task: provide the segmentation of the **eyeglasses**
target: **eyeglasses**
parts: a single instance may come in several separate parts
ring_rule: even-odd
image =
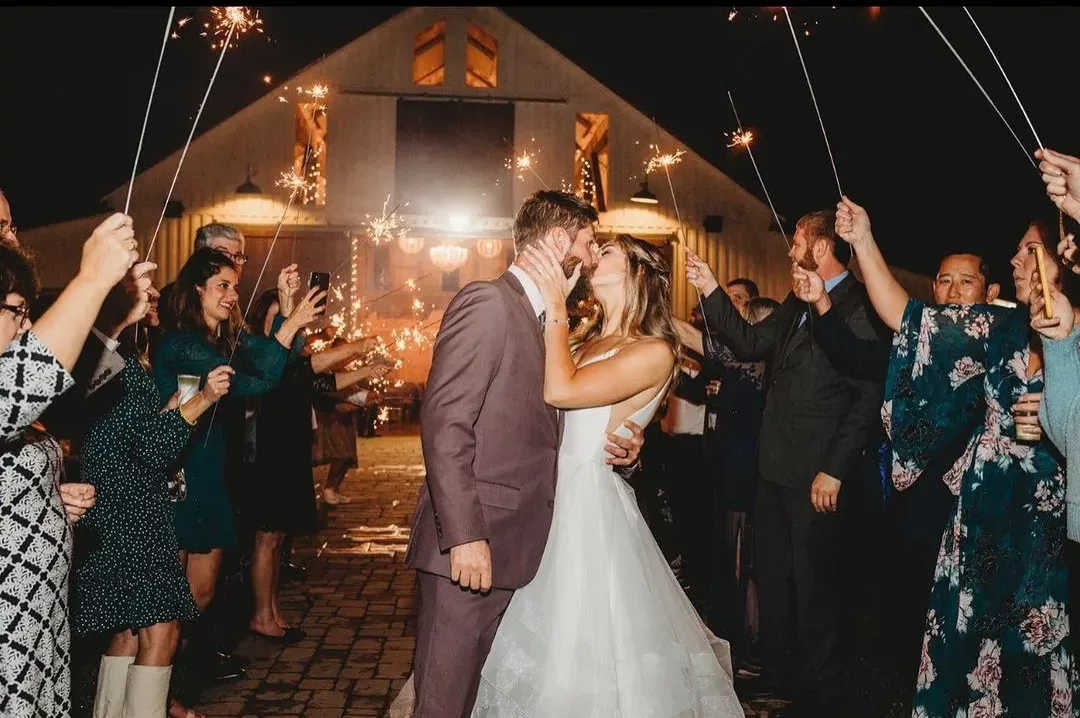
[[[233,263],[239,266],[246,264],[248,260],[248,256],[244,254],[234,253],[223,251],[221,252],[229,257]]]
[[[0,220],[0,237],[9,233],[13,236],[17,235],[18,228],[12,223],[7,221]]]
[[[20,325],[28,320],[30,315],[30,307],[26,304],[16,305],[0,304],[0,310],[6,310],[12,312],[19,321]]]

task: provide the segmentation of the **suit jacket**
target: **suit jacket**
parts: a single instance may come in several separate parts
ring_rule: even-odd
[[[427,474],[416,508],[406,563],[412,568],[449,577],[449,549],[454,546],[483,539],[490,543],[494,587],[516,589],[531,581],[538,567],[550,528],[554,500],[560,425],[558,412],[543,402],[544,345],[539,322],[518,279],[508,272],[493,281],[470,283],[455,296],[445,312],[435,344],[432,364],[421,407],[421,439]]]
[[[759,440],[758,466],[763,480],[792,488],[807,487],[821,471],[842,481],[859,470],[859,460],[869,443],[881,436],[880,409],[884,389],[880,382],[848,378],[836,369],[811,335],[818,318],[812,315],[800,327],[799,318],[810,308],[790,293],[779,310],[758,325],[751,325],[744,320],[721,289],[703,300],[704,314],[709,325],[741,360],[768,359],[767,393]],[[833,310],[857,336],[868,340],[885,341],[862,284],[849,275],[830,292]]]
[[[42,421],[54,436],[71,440],[78,439],[94,419],[106,410],[116,398],[114,391],[100,391],[126,367],[126,361],[119,353],[109,350],[95,333],[91,332],[86,340],[72,372],[76,387],[58,399],[42,416]]]

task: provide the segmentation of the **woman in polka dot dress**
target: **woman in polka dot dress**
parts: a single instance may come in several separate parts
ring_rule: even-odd
[[[104,634],[113,636],[101,661],[93,715],[164,717],[174,654],[178,645],[180,622],[196,619],[198,611],[179,557],[167,480],[190,439],[195,422],[227,392],[232,371],[227,365],[208,372],[203,389],[180,406],[178,394],[166,400],[159,392],[145,362],[132,347],[119,349],[127,364],[118,377],[88,400],[100,407],[84,438],[81,454],[83,478],[96,487],[97,502],[79,528],[79,548],[75,570],[73,627],[78,635]],[[114,342],[124,329],[142,318],[147,304],[144,299],[110,338]]]

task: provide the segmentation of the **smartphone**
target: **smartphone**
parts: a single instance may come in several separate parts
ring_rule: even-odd
[[[323,291],[328,293],[330,285],[330,274],[326,272],[312,272],[309,281],[309,290],[318,286]],[[315,306],[320,307],[326,306],[327,301],[326,297]]]

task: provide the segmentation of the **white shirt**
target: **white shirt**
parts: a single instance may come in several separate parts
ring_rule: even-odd
[[[546,310],[546,304],[540,291],[536,284],[526,272],[515,264],[511,264],[508,271],[516,277],[521,283],[537,318]]]
[[[118,341],[106,336],[95,327],[93,327],[92,331],[105,346],[110,351],[115,353],[119,347],[119,343]]]
[[[662,421],[662,428],[668,435],[702,435],[705,422],[706,406],[702,404],[695,404],[682,398],[672,394],[669,400],[667,413]],[[684,367],[681,370],[691,378],[695,378],[700,373],[696,369]]]

